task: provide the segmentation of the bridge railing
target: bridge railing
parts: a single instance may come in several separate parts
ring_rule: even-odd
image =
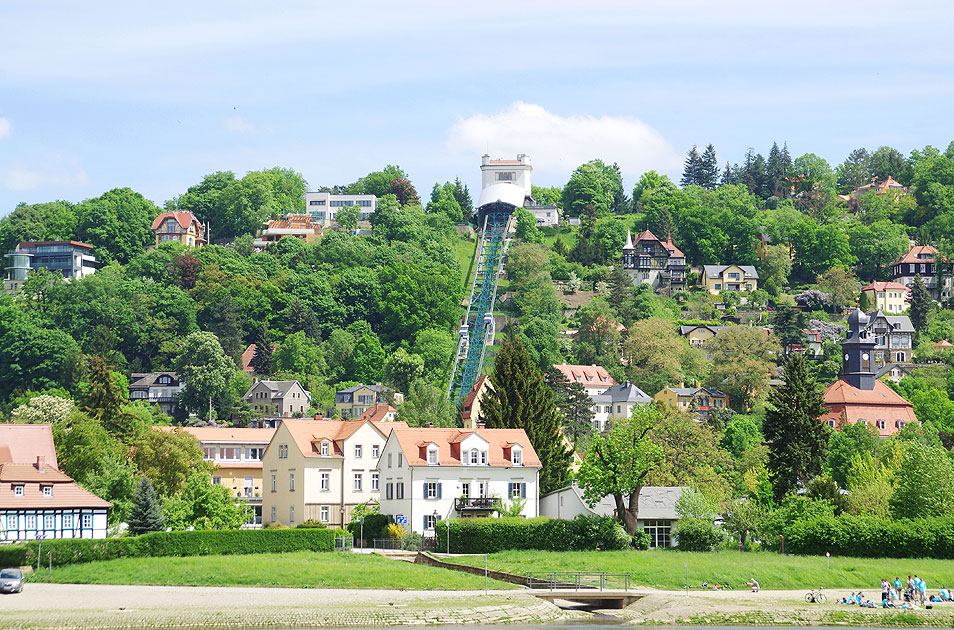
[[[595,572],[569,571],[567,572],[528,572],[527,577],[527,586],[531,589],[566,590],[621,590],[628,591],[631,584],[630,574],[615,574],[604,572]]]

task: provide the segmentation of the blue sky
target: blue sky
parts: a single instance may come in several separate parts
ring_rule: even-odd
[[[129,186],[161,204],[216,170],[248,171],[273,166],[295,167],[313,187],[350,182],[389,163],[402,165],[424,196],[435,182],[458,178],[478,189],[480,154],[508,157],[520,151],[532,155],[536,185],[563,185],[575,165],[595,157],[620,163],[628,188],[648,168],[677,177],[689,145],[714,143],[721,161],[740,161],[748,145],[766,154],[773,140],[787,141],[793,156],[814,151],[836,166],[853,148],[892,145],[905,153],[928,144],[944,147],[954,138],[954,5],[946,2],[648,2],[392,3],[242,2],[68,3],[39,1],[0,3],[0,216],[19,203],[92,197],[114,187]]]

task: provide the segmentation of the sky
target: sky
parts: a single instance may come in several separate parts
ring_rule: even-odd
[[[678,179],[689,146],[714,144],[721,163],[741,161],[748,146],[766,155],[773,141],[787,142],[792,156],[815,152],[835,167],[854,148],[890,145],[905,153],[928,144],[944,148],[954,139],[954,2],[806,1],[797,3],[720,1],[534,2],[245,2],[240,0],[140,3],[102,1],[83,3],[0,0],[0,217],[22,202],[81,201],[117,187],[130,187],[161,205],[214,171],[244,172],[281,165],[301,172],[312,187],[349,183],[390,163],[404,168],[423,197],[437,183],[460,177],[473,191],[480,188],[479,156],[511,157],[523,152],[532,156],[534,185],[562,186],[576,166],[595,157],[619,164],[628,189],[650,168]]]

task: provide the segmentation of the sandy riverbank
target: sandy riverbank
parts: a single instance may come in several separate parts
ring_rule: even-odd
[[[87,630],[166,628],[222,629],[413,626],[432,625],[557,624],[591,618],[589,613],[562,610],[523,591],[494,592],[402,591],[322,589],[128,586],[122,585],[79,585],[30,583],[22,594],[0,596],[0,628],[40,630],[54,629]],[[625,609],[602,611],[626,624],[655,625],[841,625],[879,627],[954,627],[954,604],[940,605],[931,610],[895,611],[829,604],[822,606],[804,603],[804,591],[765,591],[756,594],[746,591],[696,591],[688,593],[645,589],[646,596]],[[839,590],[827,592],[831,601],[849,592]]]

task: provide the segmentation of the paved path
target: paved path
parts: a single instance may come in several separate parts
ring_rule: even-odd
[[[83,585],[28,583],[21,594],[0,596],[0,627],[5,629],[22,628],[110,629],[117,628],[296,628],[338,626],[363,627],[393,625],[503,623],[547,621],[562,618],[562,613],[557,607],[520,592],[492,592],[486,596],[481,592],[260,588],[238,587],[175,587],[120,585]]]

